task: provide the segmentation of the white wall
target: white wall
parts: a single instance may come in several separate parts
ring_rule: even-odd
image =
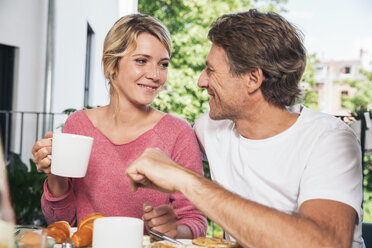
[[[86,41],[86,33],[88,21],[94,32],[93,53],[92,61],[93,63],[91,74],[91,105],[105,105],[108,101],[108,91],[105,86],[105,82],[101,68],[101,61],[103,42],[105,36],[109,29],[118,18],[118,4],[117,0],[107,0],[103,1],[97,0],[83,0],[79,1],[73,0],[56,1],[56,7],[57,11],[56,15],[55,50],[55,67],[52,108],[53,112],[59,112],[69,108],[82,108],[84,99],[85,67]]]
[[[101,58],[104,38],[109,29],[119,17],[119,13],[134,13],[137,8],[137,0],[55,0],[55,18],[54,39],[55,43],[54,52],[54,70],[52,92],[52,102],[51,111],[59,113],[68,108],[74,108],[79,109],[83,107],[84,99],[85,70],[87,27],[88,21],[94,32],[91,79],[91,98],[90,105],[94,106],[108,104],[108,91],[101,68]],[[15,79],[13,98],[13,110],[20,111],[44,111],[45,68],[48,7],[48,0],[0,0],[0,44],[14,46],[18,48],[16,52]],[[24,119],[25,127],[23,131],[24,138],[22,148],[23,162],[31,157],[31,149],[36,137],[36,126],[35,118],[28,117]],[[15,117],[12,126],[12,151],[18,153],[20,149],[20,119]],[[56,127],[61,125],[67,117],[59,115],[54,124],[54,131],[61,132]],[[39,137],[42,131],[39,126]]]
[[[45,47],[47,8],[46,4],[48,0],[19,0],[15,1],[11,0],[0,0],[0,44],[18,47],[17,52],[18,57],[16,63],[15,79],[13,99],[13,110],[28,111],[43,111],[44,79]]]

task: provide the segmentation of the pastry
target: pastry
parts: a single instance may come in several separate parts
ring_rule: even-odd
[[[48,236],[53,237],[56,241],[56,243],[61,243],[68,240],[70,236],[70,226],[68,222],[64,221],[58,221],[48,226]]]
[[[42,242],[42,236],[40,233],[32,232],[28,232],[23,235],[19,241],[22,245],[22,247],[29,247],[27,248],[39,247]]]
[[[239,244],[235,241],[218,238],[202,237],[200,237],[192,240],[192,244],[203,247],[216,248],[232,248],[239,247]]]
[[[93,224],[94,220],[99,218],[106,217],[108,217],[107,216],[101,213],[94,213],[87,216],[81,220],[79,224],[76,232],[72,235],[71,240],[73,242],[74,242],[76,248],[87,246],[91,246],[92,242],[93,230]]]
[[[152,243],[150,247],[153,248],[200,248],[200,246],[198,246],[190,244],[176,244],[170,243],[166,241],[160,241]]]

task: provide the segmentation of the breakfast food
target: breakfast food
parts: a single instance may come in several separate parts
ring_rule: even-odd
[[[58,221],[48,226],[48,236],[53,237],[56,241],[56,243],[61,243],[68,240],[70,237],[70,226],[68,222],[64,221]]]
[[[240,247],[238,243],[234,241],[218,238],[200,237],[192,240],[192,244],[177,244],[171,243],[167,241],[160,241],[152,243],[150,247],[153,248],[200,248],[204,247],[213,248],[236,248]]]
[[[190,244],[175,244],[163,241],[159,241],[159,242],[152,243],[150,247],[153,248],[200,248],[200,246],[198,246]]]
[[[42,236],[40,233],[32,232],[27,232],[29,233],[25,233],[20,239],[19,242],[21,242],[23,246],[21,247],[29,247],[27,248],[39,247],[42,242]]]
[[[202,237],[200,237],[192,240],[192,244],[203,247],[216,248],[230,248],[239,247],[239,244],[235,241],[218,238]]]
[[[106,217],[106,215],[99,213],[94,213],[87,216],[81,220],[78,226],[77,230],[70,239],[70,226],[68,222],[64,221],[58,221],[48,226],[48,236],[55,238],[56,243],[60,244],[67,241],[72,241],[77,248],[86,246],[90,246],[92,243],[93,225],[93,221],[98,218]]]
[[[87,216],[81,220],[79,224],[76,232],[72,235],[71,240],[75,245],[76,248],[87,246],[91,246],[92,242],[93,230],[93,224],[94,220],[99,218],[106,217],[108,217],[107,216],[101,213],[94,213]]]

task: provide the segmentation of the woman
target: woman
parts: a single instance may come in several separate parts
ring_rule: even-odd
[[[168,114],[163,113],[149,106],[166,81],[171,52],[171,40],[168,30],[155,18],[140,13],[120,18],[110,30],[105,38],[102,62],[105,76],[110,86],[110,103],[106,106],[88,110],[84,109],[76,112],[69,117],[64,125],[63,132],[94,137],[93,147],[87,172],[85,178],[65,178],[50,174],[51,161],[47,156],[51,151],[52,141],[48,138],[52,137],[52,133],[48,132],[45,139],[38,140],[33,147],[33,153],[38,169],[49,174],[44,186],[44,193],[42,197],[42,209],[46,219],[49,223],[59,220],[65,220],[74,225],[87,215],[94,212],[101,212],[111,216],[130,216],[144,219],[148,227],[176,238],[193,238],[205,235],[206,227],[205,217],[180,193],[166,194],[146,189],[142,189],[135,193],[131,193],[129,180],[125,175],[126,168],[133,161],[148,147],[158,147],[174,160],[188,168],[201,172],[202,168],[199,148],[192,129],[186,121]]]

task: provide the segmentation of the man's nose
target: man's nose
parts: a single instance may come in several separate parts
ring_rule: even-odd
[[[198,82],[198,84],[197,82],[199,88],[208,88],[209,85],[208,80],[209,80],[208,76],[206,72],[206,69],[204,69],[199,77]]]

